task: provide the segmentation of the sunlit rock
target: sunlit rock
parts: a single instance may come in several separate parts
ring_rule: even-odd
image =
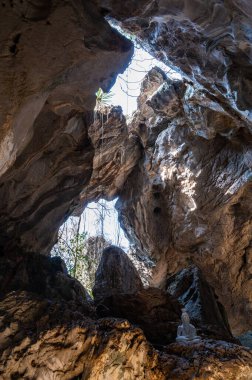
[[[142,92],[139,98],[138,109],[129,127],[130,131],[140,137],[144,150],[143,159],[134,169],[127,181],[116,205],[121,223],[130,239],[134,241],[142,255],[150,255],[157,263],[152,280],[152,285],[165,287],[166,278],[191,264],[198,266],[206,280],[215,290],[220,302],[225,306],[233,333],[236,335],[251,328],[251,302],[252,302],[249,252],[251,233],[250,215],[252,211],[250,184],[251,160],[251,146],[248,133],[245,128],[241,128],[234,116],[219,106],[217,101],[187,81],[166,79],[155,67],[146,77],[142,85]],[[203,112],[206,116],[206,123],[195,123],[202,118]],[[208,121],[213,128],[211,133],[208,127]],[[236,133],[230,134],[231,129]]]
[[[0,124],[0,376],[2,380],[74,380],[166,380],[212,379],[247,380],[252,376],[252,352],[235,344],[207,338],[202,327],[201,342],[194,344],[182,344],[175,342],[180,309],[177,300],[166,292],[168,278],[192,264],[197,266],[213,292],[226,309],[232,332],[238,334],[251,330],[252,311],[251,276],[251,136],[252,114],[251,75],[252,44],[251,31],[251,5],[248,0],[212,1],[163,0],[33,1],[1,1]],[[151,256],[156,265],[152,278],[152,287],[144,289],[136,272],[121,256],[112,271],[107,264],[103,278],[106,284],[96,288],[97,310],[81,285],[67,274],[63,262],[46,257],[57,238],[58,227],[73,213],[79,214],[87,202],[103,197],[110,199],[119,196],[120,221],[139,255]],[[110,89],[118,73],[125,69],[133,53],[132,43],[114,30],[105,19],[105,15],[114,18],[157,58],[179,70],[184,79],[173,80],[157,69],[152,70],[144,79],[136,113],[128,126],[119,106],[94,112],[95,94],[100,86],[105,92]],[[177,295],[193,318],[189,301],[180,290]],[[192,327],[188,333],[183,325],[180,333],[193,339],[195,332]],[[195,291],[194,278],[189,288],[197,299],[192,302],[196,307],[199,293]],[[224,341],[229,334],[228,322],[221,325]],[[209,321],[216,320],[219,329],[220,317],[217,312]],[[201,298],[202,310],[210,310]],[[202,323],[203,315],[199,312],[197,316]]]
[[[141,329],[132,326],[128,321],[109,318],[96,321],[86,317],[84,313],[76,309],[74,304],[63,303],[42,298],[33,293],[16,291],[0,299],[0,375],[3,380],[17,379],[70,380],[77,378],[88,380],[131,380],[137,378],[141,380],[164,380],[168,378],[174,380],[188,380],[197,374],[199,379],[209,378],[215,380],[225,375],[228,380],[248,380],[252,372],[252,356],[250,351],[233,344],[211,340],[206,340],[198,344],[183,345],[179,343],[174,343],[156,350],[148,343]]]

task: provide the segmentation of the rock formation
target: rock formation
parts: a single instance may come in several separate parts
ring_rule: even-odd
[[[197,328],[198,334],[205,337],[219,339],[238,343],[237,342],[232,335],[225,310],[223,306],[218,300],[213,290],[206,281],[201,272],[197,267],[191,266],[170,277],[167,281],[167,292],[180,301],[180,302],[189,314],[192,321]]]
[[[94,298],[98,301],[105,298],[115,294],[131,294],[143,289],[143,286],[140,278],[138,274],[136,269],[128,257],[122,249],[118,247],[114,246],[110,246],[104,249],[96,274],[95,280],[95,284],[93,290]]]
[[[137,378],[144,380],[163,380],[167,379],[182,380],[197,376],[201,379],[207,378],[217,380],[224,375],[231,380],[245,380],[250,379],[252,354],[249,350],[233,344],[205,339],[199,344],[182,344],[174,343],[154,349],[141,330],[124,319],[107,318],[97,319],[92,302],[82,293],[78,282],[67,275],[59,258],[32,257],[27,260],[26,275],[23,265],[13,282],[12,289],[16,286],[23,290],[12,290],[1,296],[0,303],[0,375],[3,380],[17,379],[70,380],[78,378],[84,380],[131,380]],[[153,312],[147,318],[156,317],[156,322],[170,310],[171,302],[163,306],[163,315],[159,314],[162,309],[154,298],[151,305],[157,306],[156,316]],[[132,307],[146,305],[146,298],[141,304],[138,291],[133,304],[127,303]],[[159,289],[150,289],[149,297],[163,294]],[[31,274],[35,267],[33,260],[42,268],[41,273]],[[136,311],[143,314],[147,311],[146,306],[141,310],[136,308]],[[29,281],[30,277],[35,279],[34,287]],[[149,332],[154,331],[149,324]]]
[[[27,251],[44,253],[48,254],[56,238],[57,230],[62,223],[73,211],[74,206],[79,202],[79,195],[91,178],[95,153],[88,130],[92,123],[95,94],[99,87],[108,90],[115,81],[117,73],[124,70],[133,52],[132,44],[109,26],[102,16],[95,2],[41,1],[30,2],[25,0],[21,2],[1,2],[1,25],[0,40],[2,53],[0,67],[1,86],[0,93],[0,226],[0,246],[2,252],[16,251],[17,246]]]
[[[252,311],[251,176],[251,137],[252,115],[251,77],[252,41],[251,35],[252,9],[249,0],[211,1],[189,0],[95,0],[87,1],[31,0],[13,1],[2,0],[0,4],[0,39],[1,49],[0,72],[0,360],[0,376],[3,380],[24,379],[132,380],[136,378],[154,380],[188,380],[196,376],[200,379],[249,380],[252,375],[252,352],[235,344],[206,339],[206,329],[230,341],[230,331],[215,297],[225,306],[232,333],[238,334],[251,330]],[[81,285],[67,274],[61,260],[47,257],[57,237],[58,228],[69,215],[80,212],[87,203],[100,197],[110,199],[119,195],[118,207],[121,223],[140,255],[152,257],[156,264],[151,288],[144,289],[139,278],[131,271],[129,283],[119,280],[121,294],[107,280],[107,285],[96,290],[101,296],[97,309]],[[95,93],[100,86],[105,92],[110,89],[118,73],[124,71],[133,53],[133,44],[108,25],[105,16],[114,18],[123,28],[132,33],[149,52],[182,73],[183,80],[168,79],[160,69],[153,69],[144,79],[133,121],[128,126],[119,106],[94,112]],[[166,292],[168,278],[170,291],[191,311],[190,304],[180,281],[187,281],[187,288],[194,294],[193,304],[204,309],[194,317],[202,327],[203,342],[191,345],[172,343],[172,325],[178,322],[178,301]],[[202,285],[209,296],[214,313],[208,321],[205,314],[210,307],[202,298]],[[102,313],[101,300],[119,319],[112,317],[101,319],[97,314]],[[121,256],[127,270],[133,269]],[[186,269],[193,264],[200,270]],[[150,342],[159,343],[155,350]],[[118,274],[123,277],[122,266]],[[212,329],[216,321],[218,329]]]
[[[132,379],[136,378],[157,379],[165,379],[158,365],[158,355],[148,343],[140,330],[131,326],[127,321],[111,319],[104,319],[97,322],[86,317],[84,313],[76,310],[74,304],[52,302],[26,292],[11,292],[1,303],[1,320],[0,375],[2,380],[18,379],[69,380],[75,378],[86,380],[103,379]]]
[[[250,185],[251,147],[246,129],[237,127],[236,136],[230,136],[228,130],[233,128],[235,120],[230,116],[215,102],[186,80],[173,80],[165,77],[159,69],[153,69],[146,77],[142,85],[142,92],[139,98],[139,107],[129,128],[131,132],[136,134],[141,140],[144,151],[143,157],[127,180],[117,204],[122,224],[130,239],[135,241],[141,251],[151,255],[157,261],[156,274],[153,279],[153,285],[164,286],[166,278],[192,263],[198,266],[207,280],[214,288],[221,302],[225,305],[233,331],[237,333],[250,329],[252,307],[250,251],[251,227],[250,219],[251,211],[251,189]],[[202,103],[214,132],[211,137],[207,137],[202,129],[198,130],[196,121],[202,114]]]
[[[176,299],[171,296],[167,293],[157,288],[150,288],[144,289],[140,278],[129,258],[121,249],[111,246],[104,250],[96,275],[94,290],[94,298],[97,308],[97,312],[100,317],[110,317],[125,318],[134,324],[142,328],[148,340],[156,344],[166,344],[175,341],[180,312],[180,306]]]
[[[252,115],[251,111],[252,99],[250,92],[251,82],[251,61],[252,43],[250,31],[252,16],[252,8],[249,0],[231,0],[227,3],[217,0],[204,1],[196,0],[156,0],[127,1],[122,4],[116,0],[99,0],[101,4],[109,15],[118,20],[122,26],[135,35],[143,46],[160,60],[180,71],[185,76],[191,80],[201,91],[202,95],[208,94],[213,102],[217,102],[227,113],[235,119],[239,126],[251,130]],[[209,125],[211,130],[211,122],[202,113],[201,122],[203,128]]]

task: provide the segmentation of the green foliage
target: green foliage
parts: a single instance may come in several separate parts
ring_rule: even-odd
[[[96,109],[99,110],[104,106],[106,106],[110,105],[112,100],[113,94],[112,92],[107,93],[105,92],[104,92],[100,87],[96,93]]]
[[[86,252],[86,243],[87,233],[83,232],[81,233],[76,233],[69,241],[69,242],[71,249],[71,253],[69,265],[69,274],[74,277],[77,277],[82,262],[86,262],[88,260]]]
[[[81,222],[81,218],[70,218],[61,228],[59,235],[57,244],[53,247],[52,254],[54,256],[60,256],[65,262],[69,275],[78,279],[89,293],[91,296],[95,278],[95,273],[99,263],[102,251],[108,244],[103,236],[88,237],[86,232],[80,232]]]

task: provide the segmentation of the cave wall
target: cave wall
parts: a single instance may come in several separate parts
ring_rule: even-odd
[[[1,83],[0,96],[0,251],[8,254],[22,250],[48,254],[56,238],[58,228],[79,203],[79,195],[92,177],[93,163],[96,152],[89,131],[94,120],[93,110],[95,103],[95,93],[100,86],[107,91],[115,81],[117,73],[124,70],[133,52],[132,44],[109,26],[102,16],[101,12],[94,2],[64,1],[1,2],[1,23],[0,40],[1,47],[0,78]]]
[[[79,282],[67,274],[64,263],[60,258],[34,254],[27,255],[13,272],[10,283],[6,283],[6,293],[0,295],[0,377],[4,380],[38,379],[45,380],[131,380],[137,378],[141,380],[189,380],[196,376],[200,380],[219,380],[221,376],[231,380],[248,380],[252,374],[252,351],[247,348],[234,344],[234,339],[223,328],[223,319],[211,313],[204,319],[205,308],[198,308],[198,302],[213,306],[212,296],[203,299],[210,289],[206,282],[197,285],[197,273],[191,284],[186,281],[187,274],[180,273],[178,277],[174,277],[169,285],[182,296],[186,297],[189,289],[198,295],[192,312],[196,312],[201,334],[205,332],[200,343],[175,343],[176,329],[179,323],[179,315],[181,304],[172,296],[157,288],[144,289],[136,270],[126,254],[120,248],[111,246],[105,250],[97,274],[95,288],[95,298],[96,306]],[[174,283],[181,281],[183,276],[185,280],[182,285]],[[106,315],[99,319],[102,308]],[[209,328],[213,334],[209,335]]]
[[[136,36],[139,43],[157,58],[180,72],[184,78],[184,83],[163,83],[155,78],[151,89],[146,82],[143,94],[139,98],[139,111],[131,127],[141,138],[145,156],[132,175],[122,194],[118,207],[121,213],[121,220],[128,234],[136,243],[140,251],[150,254],[158,262],[153,283],[162,287],[166,277],[192,262],[200,267],[227,308],[232,326],[237,333],[251,327],[252,300],[251,295],[251,174],[252,161],[251,140],[251,62],[252,42],[251,35],[252,19],[250,1],[201,1],[171,0],[126,2],[122,8],[116,1],[99,1],[110,16],[114,17],[122,27]]]
[[[108,379],[190,379],[194,376],[214,379],[247,380],[251,375],[251,352],[234,344],[205,339],[199,346],[173,343],[155,350],[141,330],[123,319],[112,318],[99,319],[93,303],[79,283],[67,274],[63,264],[45,256],[56,239],[59,226],[71,213],[79,213],[87,202],[103,196],[109,200],[120,193],[118,207],[122,225],[142,255],[150,255],[157,263],[152,284],[164,288],[168,277],[179,270],[192,264],[196,265],[226,308],[233,332],[240,332],[251,327],[251,175],[251,7],[248,1],[218,1],[146,0],[134,1],[92,0],[1,1],[0,122],[0,303],[0,376],[4,379]],[[119,106],[94,114],[95,92],[100,87],[108,91],[119,72],[123,72],[133,53],[132,44],[110,27],[103,15],[112,16],[137,37],[142,45],[159,59],[179,70],[185,77],[180,82],[169,79],[159,70],[153,70],[143,82],[137,112],[128,127]],[[135,325],[134,304],[147,301],[155,321],[156,302],[171,299],[163,290],[152,288],[130,297],[119,295],[123,302],[120,317],[129,316]],[[166,301],[164,309],[169,314]]]
[[[174,80],[166,78],[160,70],[154,68],[146,77],[142,85],[142,92],[139,98],[138,110],[130,126],[131,133],[136,133],[141,140],[144,151],[144,156],[127,180],[117,203],[122,225],[141,252],[151,255],[157,263],[152,281],[155,286],[164,286],[167,277],[193,263],[201,268],[207,280],[212,284],[221,300],[226,307],[231,325],[236,333],[251,328],[252,297],[251,266],[251,148],[250,136],[244,128],[238,128],[234,120],[224,110],[186,80]],[[204,113],[215,133],[211,139],[201,135],[193,122]],[[237,129],[236,134],[231,136],[227,133],[232,126]]]
[[[251,132],[251,65],[252,43],[251,29],[252,15],[250,0],[231,0],[227,2],[216,0],[205,1],[199,0],[188,0],[126,1],[122,6],[119,2],[112,0],[100,0],[100,4],[105,8],[110,15],[118,20],[122,26],[135,35],[146,49],[158,59],[180,71],[184,75],[213,97],[239,122],[241,127],[247,127]]]

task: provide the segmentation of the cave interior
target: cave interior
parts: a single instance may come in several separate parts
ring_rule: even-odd
[[[132,380],[136,379],[159,380],[220,379],[239,380],[252,380],[252,242],[251,238],[252,182],[252,6],[250,0],[90,0],[1,0],[0,5],[0,84],[0,378],[4,380]],[[155,263],[149,285],[144,284],[137,270],[125,252],[119,247],[112,245],[104,249],[96,274],[92,298],[78,280],[70,276],[63,260],[49,254],[57,239],[60,226],[72,215],[80,215],[88,204],[101,199],[115,200],[120,224],[140,260],[151,260]],[[138,45],[179,76],[173,77],[159,67],[153,67],[138,85],[140,89],[136,110],[131,117],[124,116],[120,103],[95,109],[97,89],[109,92],[117,77],[127,69],[134,53],[134,43]],[[181,319],[182,308],[186,310],[200,338],[199,342],[177,342],[176,338]]]

